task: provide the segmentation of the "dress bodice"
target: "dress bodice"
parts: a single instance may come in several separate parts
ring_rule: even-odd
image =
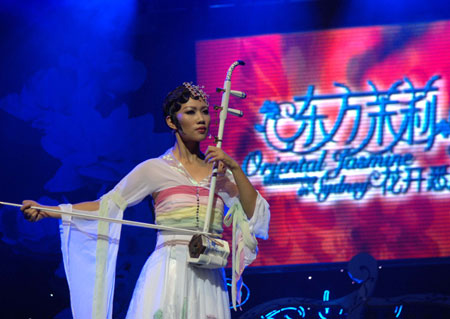
[[[196,185],[181,185],[165,189],[159,192],[155,200],[155,207],[156,223],[161,225],[181,228],[196,229],[203,229],[206,213],[209,194],[209,189]],[[213,206],[213,213],[211,220],[210,228],[213,232],[220,233],[223,231],[222,223],[224,208],[224,201],[217,195],[215,195]]]

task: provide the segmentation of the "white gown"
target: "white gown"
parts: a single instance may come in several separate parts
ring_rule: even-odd
[[[187,263],[189,235],[183,235],[165,231],[159,231],[155,250],[144,265],[134,291],[127,315],[127,319],[230,319],[229,301],[223,269],[207,269],[199,268]],[[137,204],[148,195],[155,195],[156,224],[202,230],[209,190],[209,177],[198,183],[193,179],[169,149],[165,154],[158,158],[148,160],[140,164],[132,171],[111,191],[102,197],[99,211],[91,213],[120,219],[126,207]],[[112,318],[112,310],[116,259],[121,229],[119,224],[83,220],[78,218],[63,217],[61,225],[61,236],[64,265],[71,295],[71,305],[74,318],[79,319],[92,318],[99,319]],[[211,228],[215,232],[222,232],[223,204],[231,208],[238,200],[238,191],[231,173],[217,177],[216,195]],[[258,194],[254,215],[248,222],[250,232],[260,238],[267,239],[270,214],[267,202]],[[255,259],[257,251],[244,245],[239,257],[241,270]],[[62,210],[71,211],[71,205],[60,205]],[[242,241],[242,233],[238,227],[236,237]]]

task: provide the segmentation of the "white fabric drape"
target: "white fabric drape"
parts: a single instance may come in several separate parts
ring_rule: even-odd
[[[173,319],[226,319],[230,318],[229,303],[223,269],[202,269],[191,266],[186,262],[188,254],[187,247],[183,242],[189,240],[191,236],[159,231],[157,249],[148,259],[138,280],[129,309],[127,318],[132,319],[156,318]],[[84,319],[88,318],[103,319],[112,317],[112,311],[115,269],[121,226],[117,224],[84,220],[79,218],[63,217],[60,228],[62,249],[65,269],[70,291],[72,312],[75,319]],[[99,211],[90,213],[115,218],[122,218],[125,207],[137,204],[148,195],[157,193],[167,188],[182,185],[199,186],[209,188],[209,178],[199,182],[194,180],[170,151],[160,157],[148,160],[140,164],[123,179],[119,183],[112,191],[102,197]],[[248,223],[251,234],[264,239],[268,237],[268,229],[270,214],[267,202],[258,194],[256,206],[253,216]],[[229,208],[238,200],[237,188],[230,172],[218,178],[217,192]],[[257,251],[243,247],[243,259],[247,266],[256,256]],[[68,211],[72,210],[72,205],[60,205],[62,210]]]

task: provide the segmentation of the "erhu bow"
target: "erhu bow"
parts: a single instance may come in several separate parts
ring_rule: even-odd
[[[209,233],[205,233],[195,230],[166,226],[135,221],[118,219],[114,218],[99,216],[91,213],[93,212],[72,209],[72,212],[68,212],[56,209],[46,207],[38,206],[31,206],[30,208],[34,209],[48,212],[52,212],[60,215],[64,215],[86,219],[91,220],[104,221],[112,223],[116,223],[124,225],[160,230],[181,232],[187,234],[202,234],[209,237],[222,237],[218,234]],[[22,207],[22,205],[14,203],[0,201],[0,206],[2,205],[16,207]]]

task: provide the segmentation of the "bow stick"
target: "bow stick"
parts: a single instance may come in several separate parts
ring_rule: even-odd
[[[93,215],[85,212],[86,211],[75,210],[71,212],[65,212],[60,210],[42,207],[32,206],[30,208],[49,212],[53,212],[61,215],[65,215],[87,219],[93,220],[97,220],[116,223],[132,226],[139,227],[161,230],[181,232],[189,234],[199,234],[204,235],[208,237],[223,237],[219,234],[215,234],[202,231],[198,231],[180,228],[159,225],[140,222],[126,220],[122,220],[113,218],[98,216]],[[3,205],[17,207],[22,207],[22,205],[14,203],[4,202],[0,201],[0,205]]]

